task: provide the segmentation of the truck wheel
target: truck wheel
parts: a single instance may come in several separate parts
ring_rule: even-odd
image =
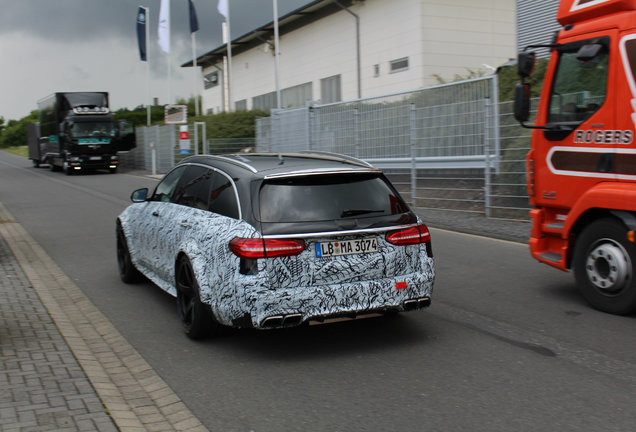
[[[584,229],[576,241],[574,252],[574,274],[578,288],[585,299],[596,309],[613,314],[624,315],[636,311],[636,279],[634,275],[634,266],[636,262],[636,245],[627,240],[627,228],[617,220],[612,218],[605,218],[594,222]]]
[[[32,161],[34,169],[35,168],[39,168],[40,165],[38,160],[33,159]]]
[[[120,225],[118,223],[116,230],[116,240],[117,258],[120,277],[122,281],[128,284],[138,282],[142,279],[142,275],[134,266],[132,262],[124,233]]]
[[[191,264],[188,258],[184,256],[179,259],[177,264],[176,275],[177,303],[179,317],[181,320],[183,329],[187,336],[192,339],[202,339],[214,333],[216,333],[220,325],[214,321],[207,308],[200,300],[199,293],[199,287]]]

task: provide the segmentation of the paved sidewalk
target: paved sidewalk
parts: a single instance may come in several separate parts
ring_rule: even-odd
[[[0,203],[0,269],[4,275],[0,279],[0,428],[3,432],[51,431],[203,431],[207,430],[160,377],[49,257]]]

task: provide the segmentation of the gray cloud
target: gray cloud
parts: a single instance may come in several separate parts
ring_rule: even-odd
[[[0,0],[0,35],[12,33],[27,33],[34,37],[40,37],[45,40],[71,43],[90,40],[97,42],[106,38],[121,38],[136,44],[135,24],[137,7],[142,5],[150,8],[150,42],[156,42],[160,0],[142,0],[138,2],[125,0]],[[232,36],[236,37],[273,19],[273,0],[230,0]],[[196,54],[201,54],[221,45],[221,26],[224,19],[217,11],[217,0],[194,0],[200,28],[196,35],[198,48]],[[172,39],[189,39],[188,0],[171,0],[171,27]],[[310,2],[306,0],[278,0],[279,15],[284,14]]]
[[[145,63],[139,60],[136,36],[136,17],[138,5],[150,7],[150,25],[149,58],[152,97],[159,97],[161,103],[166,103],[171,93],[174,98],[191,96],[193,87],[191,70],[178,67],[192,58],[187,0],[171,0],[171,50],[170,57],[172,81],[167,83],[167,56],[160,51],[157,42],[157,28],[160,0],[9,0],[0,0],[0,51],[3,55],[3,66],[0,70],[0,116],[6,120],[22,118],[35,108],[37,100],[56,91],[78,91],[97,90],[110,92],[114,110],[125,106],[131,108],[147,102]],[[237,37],[273,20],[273,0],[230,0],[232,36]],[[221,46],[221,28],[224,18],[217,11],[218,0],[193,0],[197,13],[200,29],[196,34],[197,56]],[[279,16],[312,2],[310,0],[278,0]]]

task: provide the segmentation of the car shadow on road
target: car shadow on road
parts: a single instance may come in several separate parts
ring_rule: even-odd
[[[387,349],[419,344],[432,337],[425,324],[427,319],[421,320],[424,310],[408,313],[317,325],[295,327],[284,329],[263,330],[227,329],[222,336],[209,340],[208,343],[234,350],[244,351],[248,357],[260,357],[265,360],[303,360],[309,358],[327,358],[383,351]],[[428,320],[434,319],[430,315]]]
[[[219,334],[197,341],[190,340],[182,333],[183,341],[182,346],[194,343],[204,350],[215,352],[223,351],[244,353],[247,358],[260,358],[267,361],[276,360],[295,360],[300,361],[310,358],[326,358],[378,352],[416,344],[421,345],[439,338],[435,316],[423,309],[415,311],[361,319],[315,325],[304,325],[288,328],[267,330],[223,327]],[[136,284],[137,296],[147,296],[148,305],[154,312],[153,316],[170,316],[170,320],[163,320],[159,323],[152,321],[161,329],[152,329],[153,332],[164,332],[176,336],[181,330],[174,297],[156,287],[151,281],[146,281]]]

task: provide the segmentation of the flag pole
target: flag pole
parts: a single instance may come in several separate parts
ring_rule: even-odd
[[[199,116],[199,112],[198,89],[197,69],[196,46],[196,41],[195,34],[193,31],[191,34],[192,43],[193,65],[193,87],[195,107],[195,116]]]
[[[228,41],[227,45],[228,55],[228,111],[233,111],[232,107],[233,103],[232,98],[232,86],[233,82],[232,73],[232,49],[232,42],[230,22],[230,10],[229,1],[227,1],[227,25]]]
[[[164,52],[168,54],[167,58],[168,76],[168,87],[169,99],[168,104],[172,104],[171,66],[170,45],[170,0],[161,0],[159,22],[158,30],[159,44]]]
[[[274,16],[274,32],[275,38],[274,42],[275,58],[275,82],[276,90],[277,108],[281,110],[281,94],[280,90],[279,69],[279,39],[278,16],[278,4],[277,0],[273,0]]]
[[[148,51],[147,44],[150,39],[149,30],[150,30],[149,11],[149,7],[144,7],[145,11],[146,21],[145,29],[146,41],[146,76],[147,98],[147,126],[151,126],[151,98],[150,75],[150,57]]]
[[[193,86],[194,96],[195,112],[195,116],[199,116],[199,97],[197,73],[196,41],[195,33],[199,30],[199,26],[195,8],[192,0],[188,0],[190,28],[192,43],[193,67]]]

